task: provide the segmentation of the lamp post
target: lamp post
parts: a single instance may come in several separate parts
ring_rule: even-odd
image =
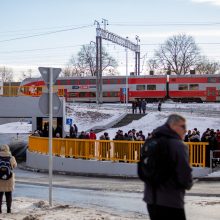
[[[98,97],[99,93],[98,88],[98,76],[97,78],[98,74],[98,70],[96,65],[95,75],[96,73],[96,104],[98,104]],[[94,41],[90,41],[90,45],[94,44],[96,48],[96,43]],[[97,48],[96,49],[97,51]],[[97,57],[96,58],[97,60]]]
[[[128,106],[128,50],[126,47],[125,51],[126,49],[126,110]],[[125,38],[128,39],[128,37]]]

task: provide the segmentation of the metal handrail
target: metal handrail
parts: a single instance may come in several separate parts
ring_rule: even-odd
[[[79,159],[83,159],[106,160],[116,162],[120,162],[137,163],[140,159],[140,154],[141,148],[144,143],[143,141],[137,141],[103,140],[77,139],[66,138],[53,138],[53,155],[55,156],[75,158]],[[189,163],[193,166],[205,167],[206,157],[206,146],[209,144],[205,142],[186,142],[189,149]],[[48,138],[32,136],[29,136],[29,151],[38,153],[43,154],[48,154]]]

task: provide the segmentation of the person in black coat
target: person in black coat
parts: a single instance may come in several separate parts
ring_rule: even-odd
[[[160,101],[159,100],[158,107],[158,111],[161,111],[162,102]]]
[[[174,162],[173,173],[167,181],[158,185],[153,185],[150,183],[145,183],[144,200],[147,204],[147,207],[151,220],[172,219],[181,220],[185,220],[184,201],[185,190],[189,190],[193,185],[192,174],[192,170],[189,164],[189,160],[188,149],[183,140],[185,135],[186,129],[186,120],[182,116],[175,114],[171,114],[168,118],[166,123],[162,126],[153,131],[153,136],[159,137],[164,136],[170,140],[167,142],[169,149],[170,155],[170,159]],[[165,166],[162,163],[161,166]]]

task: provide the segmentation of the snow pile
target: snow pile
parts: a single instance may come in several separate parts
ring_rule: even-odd
[[[171,113],[175,113],[176,112],[172,112],[168,111],[170,112],[150,112],[145,116],[139,120],[135,120],[131,123],[130,124],[123,127],[116,128],[112,128],[105,131],[109,133],[111,139],[114,138],[114,137],[116,133],[119,129],[125,131],[123,132],[127,132],[132,129],[138,130],[136,131],[142,130],[145,135],[146,135],[151,132],[156,128],[160,126],[166,122],[167,118]],[[220,118],[214,117],[207,117],[199,116],[201,115],[194,113],[194,114],[183,112],[178,113],[184,116],[187,120],[187,129],[191,129],[198,128],[198,129],[201,133],[202,134],[207,128],[220,129]],[[102,132],[98,134],[99,138],[103,132]]]
[[[220,199],[217,197],[210,197],[190,196],[186,196],[186,200],[185,198],[186,203],[185,207],[186,211],[186,218],[189,220],[219,220],[220,214],[219,215],[220,203]]]
[[[220,171],[215,171],[217,172],[214,172],[208,175],[208,177],[220,177]]]
[[[0,219],[21,220],[37,220],[54,219],[61,220],[59,219],[66,220],[92,220],[90,219],[99,220],[104,220],[102,219],[110,220],[114,220],[119,219],[123,220],[134,219],[147,219],[146,215],[136,214],[124,214],[120,215],[111,213],[112,212],[98,210],[94,208],[78,207],[78,206],[63,204],[55,204],[51,208],[47,201],[41,201],[33,199],[25,198],[15,198],[13,202],[12,214],[5,214],[5,207],[3,207],[3,213],[0,218]]]
[[[10,134],[15,133],[31,133],[32,131],[32,124],[31,124],[27,122],[11,122],[13,123],[9,123],[1,125],[0,126],[0,133],[5,133],[6,135],[6,133]]]
[[[106,105],[98,106],[95,104],[86,104],[82,103],[78,104],[68,104],[67,102],[66,111],[66,117],[68,118],[72,118],[74,123],[78,126],[78,130],[80,131],[85,130],[83,131],[88,130],[96,126],[101,126],[106,125],[111,122],[115,120],[123,114],[125,113],[125,109],[119,106],[115,105],[109,106],[108,104]],[[69,132],[69,126],[66,126],[65,130]]]

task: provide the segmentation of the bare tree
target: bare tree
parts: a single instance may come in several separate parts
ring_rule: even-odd
[[[150,71],[154,71],[154,70],[159,68],[159,65],[156,59],[149,59],[147,63],[148,68]]]
[[[0,67],[0,80],[2,80],[4,82],[9,82],[13,81],[13,72],[12,68],[8,68],[4,66],[2,67]]]
[[[197,64],[195,70],[196,68],[196,72],[200,74],[214,74],[219,71],[220,71],[220,64],[219,62],[211,61],[206,57],[204,55]]]
[[[88,75],[95,76],[96,74],[96,50],[95,45],[83,45],[76,58],[74,56],[70,59],[69,64],[64,70],[63,72],[63,76],[83,76]],[[117,73],[116,67],[118,66],[118,65],[115,59],[111,56],[108,53],[103,47],[102,49],[102,63],[103,69],[102,67],[103,74],[110,75],[108,74],[113,75]]]
[[[26,78],[32,78],[32,76],[33,70],[31,69],[26,70],[28,71],[21,71],[21,75],[19,79],[21,81],[25,79]]]
[[[159,49],[155,51],[155,55],[154,59],[156,59],[158,64],[165,70],[170,70],[178,75],[188,73],[190,70],[190,68],[194,67],[197,63],[199,59],[200,53],[199,49],[194,40],[192,36],[188,36],[184,34],[179,34],[181,35],[176,35],[169,38],[168,39],[163,45],[161,45]]]

